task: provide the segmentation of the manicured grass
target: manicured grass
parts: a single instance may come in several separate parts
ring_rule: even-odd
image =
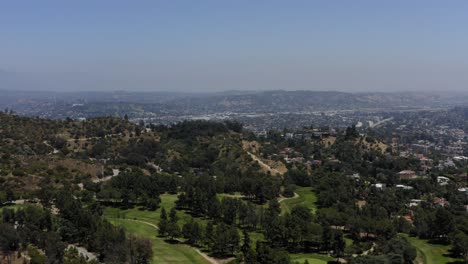
[[[149,238],[153,243],[153,250],[154,254],[152,264],[190,263],[201,264],[207,264],[210,263],[201,256],[192,248],[183,244],[171,244],[166,242],[161,238],[157,237],[157,231],[154,227],[127,219],[120,219],[110,218],[109,220],[114,224],[122,227],[129,233],[139,236]]]
[[[417,249],[418,253],[422,260],[426,264],[433,264],[448,263],[458,261],[462,261],[461,259],[457,259],[447,256],[449,255],[450,245],[446,245],[434,244],[430,243],[426,240],[424,240],[414,237],[405,236],[413,246]]]
[[[148,238],[153,241],[153,250],[155,255],[152,263],[208,263],[210,263],[197,253],[194,248],[183,244],[173,244],[166,242],[163,238],[157,237],[158,232],[155,228],[143,223],[137,222],[131,220],[139,220],[158,225],[160,218],[161,207],[164,207],[168,215],[171,208],[175,206],[175,202],[177,199],[177,195],[173,194],[162,194],[160,208],[155,211],[151,211],[136,207],[128,209],[123,209],[111,207],[106,207],[104,211],[104,217],[106,218],[114,224],[124,227],[129,233]],[[179,225],[181,226],[192,218],[190,215],[181,211],[176,211],[179,218]],[[196,221],[205,224],[206,220],[197,219]]]
[[[205,259],[197,254],[194,249],[186,245],[172,244],[165,242],[162,238],[156,237],[157,231],[153,227],[130,220],[141,220],[157,225],[159,221],[161,208],[155,211],[150,211],[139,208],[123,209],[106,207],[103,215],[113,223],[125,227],[128,232],[153,239],[155,256],[153,263],[207,263]],[[298,188],[296,191],[300,197],[281,201],[281,209],[288,212],[294,207],[300,205],[304,205],[311,209],[315,213],[315,205],[316,197],[309,186],[304,188]],[[326,255],[316,254],[291,254],[291,260],[303,263],[306,259],[311,263],[327,263],[327,260],[334,260]],[[165,207],[167,214],[174,205],[178,195],[170,194],[163,194],[161,197],[161,207]],[[253,246],[258,240],[263,241],[264,237],[262,233],[258,232],[251,232],[250,236]],[[185,212],[177,211],[180,225],[190,220],[191,216]],[[206,219],[196,218],[196,221],[204,225],[208,222]],[[193,253],[196,257],[200,257],[203,262],[196,262]],[[179,255],[182,259],[178,260]]]
[[[251,241],[251,245],[256,245],[257,241],[266,241],[264,236],[263,233],[259,232],[249,232],[249,234]],[[242,239],[242,235],[241,233],[241,237]]]
[[[331,261],[335,259],[329,256],[315,253],[300,253],[298,254],[290,254],[291,260],[293,262],[298,262],[301,264],[305,262],[306,259],[310,264],[325,264],[329,261]]]
[[[22,204],[12,204],[14,205],[1,206],[0,209],[0,213],[2,212],[4,208],[13,209],[16,211],[19,209],[24,207],[28,205]]]
[[[124,209],[109,207],[105,208],[104,215],[107,218],[116,218],[135,219],[144,221],[149,222],[154,224],[158,224],[160,217],[161,208],[164,207],[168,215],[172,207],[175,207],[175,202],[177,199],[177,194],[164,194],[160,196],[161,200],[160,208],[155,211],[149,211],[142,208],[134,207],[136,208]],[[191,217],[190,215],[181,211],[176,211],[179,218],[179,222],[181,225],[189,220]]]
[[[301,205],[308,207],[311,211],[313,213],[315,213],[316,209],[316,204],[317,198],[314,192],[313,191],[312,187],[301,187],[295,190],[295,192],[299,195],[299,197],[290,199],[283,200],[281,203],[282,214],[289,212],[290,212],[293,207]]]
[[[346,246],[347,247],[348,247],[352,246],[354,241],[352,239],[345,236],[344,238]]]

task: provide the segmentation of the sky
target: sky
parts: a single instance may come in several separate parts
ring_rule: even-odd
[[[169,91],[281,90],[395,91],[468,91],[468,1],[462,0],[396,0],[390,1],[360,0],[347,1],[329,0],[238,0],[234,1],[212,0],[139,0],[135,1],[105,0],[56,1],[52,0],[17,0],[13,1],[0,1],[0,89],[79,91],[88,90]]]

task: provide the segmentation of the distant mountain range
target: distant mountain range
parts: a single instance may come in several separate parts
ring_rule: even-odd
[[[217,95],[205,97],[196,97],[180,98],[164,103],[167,109],[187,109],[188,111],[209,112],[295,112],[308,111],[341,110],[376,109],[399,109],[419,107],[444,107],[452,105],[466,104],[468,101],[468,95],[447,95],[431,93],[350,93],[330,91],[267,91],[255,93],[232,95]]]
[[[124,91],[106,92],[45,92],[1,91],[0,102],[0,107],[5,108],[7,107],[28,115],[39,115],[44,112],[67,111],[79,104],[84,116],[87,116],[86,112],[93,112],[92,116],[106,114],[107,109],[112,109],[112,113],[132,111],[172,114],[173,115],[206,114],[227,112],[242,113],[267,113],[306,112],[336,110],[398,110],[426,108],[448,108],[460,105],[468,105],[468,93],[407,92],[403,93],[352,93],[332,91],[285,91],[280,90],[259,92],[243,91],[235,91],[207,93],[145,92],[128,92]]]

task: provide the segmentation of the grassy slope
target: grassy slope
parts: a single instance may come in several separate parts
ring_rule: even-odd
[[[301,205],[308,207],[314,214],[316,210],[316,206],[315,204],[317,200],[317,198],[311,187],[300,187],[295,191],[299,196],[300,197],[285,200],[281,202],[281,205],[282,213],[290,212],[293,207]]]
[[[329,261],[335,260],[334,259],[325,255],[313,253],[301,253],[299,254],[290,254],[291,258],[291,261],[294,262],[304,263],[306,259],[310,264],[325,264]]]
[[[406,236],[412,245],[417,249],[418,253],[421,257],[425,264],[431,264],[448,263],[457,261],[461,261],[461,259],[452,258],[448,256],[450,247],[449,245],[441,245],[428,243],[428,241],[413,237]]]
[[[25,207],[25,205],[9,205],[1,207],[0,208],[0,214],[3,210],[3,208],[14,209],[15,211],[21,208]]]
[[[166,242],[161,238],[157,237],[157,230],[149,225],[144,224],[125,219],[110,219],[111,222],[117,225],[124,227],[126,231],[133,234],[151,239],[153,243],[153,248],[154,256],[151,264],[176,263],[198,263],[203,264],[210,263],[197,253],[190,247],[186,245],[180,244],[170,244]]]
[[[158,224],[160,216],[161,209],[154,211],[150,211],[137,208],[133,208],[124,210],[117,208],[107,207],[104,212],[105,218],[119,218],[136,219],[152,223],[154,224]],[[163,194],[161,197],[161,202],[160,207],[164,207],[168,215],[171,208],[175,206],[175,202],[177,199],[177,195],[167,194]],[[181,222],[182,223],[188,220],[190,216],[182,212],[178,211],[178,215]]]
[[[132,221],[128,219],[134,219],[149,222],[154,224],[158,224],[160,216],[161,209],[154,211],[142,210],[135,208],[124,210],[109,207],[105,209],[104,216],[114,224],[122,226],[130,233],[148,238],[153,241],[153,247],[155,255],[152,264],[161,263],[209,263],[192,248],[186,245],[178,244],[171,244],[166,242],[161,238],[157,237],[157,230],[150,226],[145,224]],[[161,207],[164,207],[168,213],[173,206],[174,208],[177,195],[163,194],[161,197]],[[189,220],[190,216],[182,212],[178,211],[179,223],[182,224]]]

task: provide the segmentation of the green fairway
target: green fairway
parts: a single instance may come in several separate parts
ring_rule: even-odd
[[[462,261],[461,259],[457,259],[447,256],[449,253],[450,246],[446,245],[432,244],[425,240],[414,237],[404,236],[407,237],[411,244],[417,249],[418,253],[418,257],[423,263],[428,264],[433,264],[448,263],[458,261]]]
[[[110,207],[106,207],[103,215],[110,221],[115,224],[124,227],[129,233],[149,238],[153,241],[154,258],[152,263],[209,263],[190,246],[181,244],[172,244],[165,242],[163,238],[156,237],[158,233],[155,228],[146,224],[131,220],[138,220],[148,222],[157,225],[159,221],[160,217],[161,208],[155,211],[144,210],[137,207],[129,209],[122,209]],[[173,194],[163,194],[161,197],[161,207],[164,207],[168,213],[173,206],[174,208],[177,195]],[[191,216],[181,211],[177,211],[179,218],[179,224],[181,225],[189,220]],[[200,220],[199,220],[199,222],[205,222]]]
[[[154,256],[152,262],[153,264],[174,263],[196,263],[205,264],[209,262],[200,255],[192,248],[186,245],[180,244],[171,244],[166,242],[161,238],[157,237],[157,231],[155,228],[143,223],[136,222],[128,219],[115,219],[111,218],[110,221],[114,224],[123,227],[129,233],[148,238],[152,240]]]
[[[24,207],[28,205],[24,204],[12,204],[14,205],[9,205],[0,207],[0,213],[2,212],[4,208],[10,209],[14,209],[16,211],[19,209]]]
[[[139,208],[123,209],[107,207],[104,212],[104,216],[114,224],[123,226],[128,232],[153,239],[155,256],[153,263],[209,263],[193,249],[187,245],[173,244],[166,243],[162,238],[156,237],[157,231],[153,227],[131,220],[139,220],[151,223],[157,225],[159,221],[161,208],[155,211],[144,210]],[[304,205],[311,209],[315,213],[315,205],[316,197],[309,186],[295,190],[299,197],[285,200],[281,202],[281,207],[284,212],[289,212],[294,207],[300,205]],[[331,258],[325,255],[317,254],[291,254],[291,259],[295,261],[303,262],[307,259],[311,263],[327,263]],[[171,194],[163,194],[161,197],[161,207],[164,207],[168,213],[171,208],[175,206],[175,202],[177,199],[177,195]],[[189,220],[191,216],[184,212],[178,210],[179,224],[181,225]],[[253,244],[259,240],[264,240],[263,234],[259,232],[251,232],[250,235]],[[207,220],[203,219],[196,219],[200,224],[206,224]]]
[[[161,209],[163,206],[169,215],[171,208],[175,206],[175,202],[177,199],[177,194],[164,194],[160,196],[161,200],[160,208],[155,211],[150,211],[135,207],[130,209],[124,209],[109,207],[105,208],[104,215],[107,218],[120,218],[141,220],[155,224],[159,223]],[[180,220],[181,225],[186,222],[190,219],[190,215],[180,211],[178,211],[177,214]]]
[[[298,254],[290,254],[291,260],[293,262],[298,262],[302,264],[306,260],[311,264],[325,264],[329,261],[331,261],[335,259],[333,258],[325,255],[314,253],[300,253]]]
[[[285,213],[290,212],[293,207],[301,205],[308,207],[311,211],[313,213],[315,213],[316,209],[316,204],[317,198],[311,187],[300,187],[295,191],[299,196],[299,197],[288,199],[282,201],[281,204],[282,213]]]

